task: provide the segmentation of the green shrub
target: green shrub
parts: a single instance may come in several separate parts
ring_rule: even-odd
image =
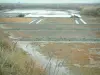
[[[22,14],[20,14],[16,17],[24,17],[26,15]]]

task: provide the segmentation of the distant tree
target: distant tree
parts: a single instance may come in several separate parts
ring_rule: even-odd
[[[20,14],[16,17],[24,17],[26,15],[22,14]]]
[[[0,6],[0,10],[4,9],[3,8],[1,4]]]

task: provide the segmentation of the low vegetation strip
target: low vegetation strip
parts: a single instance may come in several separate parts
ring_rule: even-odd
[[[16,47],[16,43],[12,44],[12,46],[5,40],[4,39],[6,38],[2,38],[0,35],[0,75],[45,75],[46,74],[42,67],[38,64],[40,63],[38,63],[31,58],[30,57],[28,54],[21,49]],[[2,37],[3,35],[0,31],[0,34],[2,34]]]
[[[7,23],[14,22],[26,22],[24,23],[28,22],[28,23],[32,21],[32,18],[0,18],[0,22],[9,22]]]

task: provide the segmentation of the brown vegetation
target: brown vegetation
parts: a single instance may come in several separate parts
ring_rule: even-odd
[[[41,67],[39,63],[36,63],[38,62],[33,60],[35,59],[30,58],[30,55],[29,55],[21,49],[16,47],[16,43],[13,43],[11,44],[8,38],[4,36],[6,35],[2,32],[0,32],[0,36],[1,34],[0,39],[0,75],[45,75],[46,74],[42,66]]]
[[[32,20],[32,18],[0,18],[0,22],[31,22]]]
[[[98,44],[93,44],[87,43],[89,44],[83,43],[85,44],[79,43],[64,43],[66,44],[62,43],[50,43],[42,47],[41,48],[42,52],[47,55],[49,54],[47,53],[51,53],[53,56],[58,58],[67,60],[67,62],[70,61],[69,63],[76,64],[85,65],[90,63],[90,58],[95,59],[96,59],[98,55],[100,58],[100,55],[92,54],[91,54],[89,49],[94,48],[100,48],[100,44],[96,43]]]

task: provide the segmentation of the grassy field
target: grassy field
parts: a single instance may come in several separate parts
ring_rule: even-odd
[[[0,22],[11,23],[17,23],[15,22],[20,23],[25,23],[33,21],[32,20],[32,18],[0,18]]]
[[[75,74],[73,75],[99,75],[100,73],[100,64],[99,66],[100,62],[100,56],[99,51],[100,53],[99,49],[100,51],[100,43],[51,43],[53,42],[46,44],[43,45],[43,43],[40,44],[38,42],[37,46],[39,44],[40,48],[40,52],[41,52],[45,55],[49,57],[52,56],[58,59],[64,60],[65,61],[64,65],[65,63],[65,66],[69,67],[71,72]]]
[[[73,18],[43,18],[43,20],[38,24],[48,24],[46,23],[51,24],[60,24],[58,23],[63,24],[75,24],[75,22]],[[18,18],[0,18],[0,22],[4,22],[7,23],[5,22],[10,23],[22,23],[20,22],[24,23],[23,22],[25,23],[33,21],[32,20],[32,18],[20,18],[16,17]],[[35,19],[39,19],[37,18],[35,18]],[[34,19],[34,18],[33,18],[33,19]]]
[[[49,55],[47,54],[51,52],[51,54],[52,52],[54,56],[58,58],[62,58],[69,59],[70,62],[71,60],[71,63],[85,64],[89,64],[89,60],[91,60],[88,58],[94,58],[92,59],[97,60],[96,58],[97,56],[98,60],[100,59],[98,57],[100,57],[100,55],[95,56],[97,55],[95,53],[95,50],[93,54],[92,49],[100,49],[100,44],[98,43],[49,43],[45,45],[46,46],[41,47],[41,51],[42,49],[43,53]]]

